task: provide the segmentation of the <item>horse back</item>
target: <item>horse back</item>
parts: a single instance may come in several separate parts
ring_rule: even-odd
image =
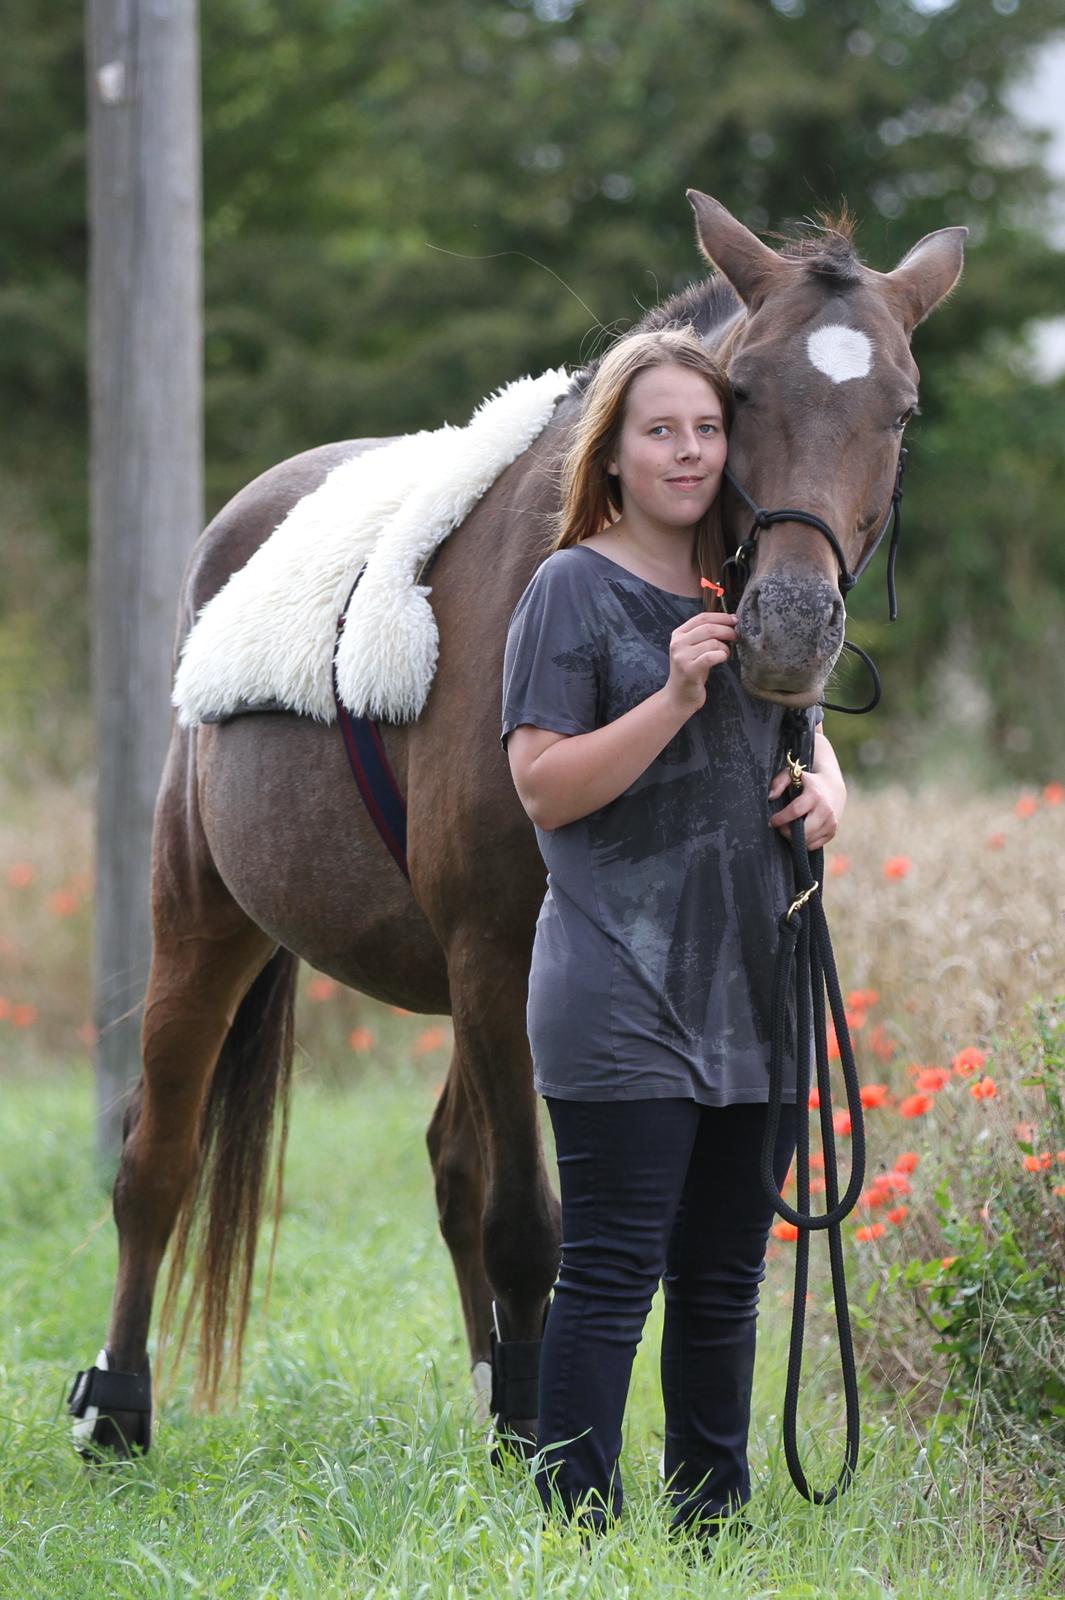
[[[357,455],[391,442],[387,437],[336,442],[309,449],[266,470],[231,498],[210,522],[194,546],[185,572],[179,609],[176,648],[178,652],[199,613],[235,572],[245,565],[301,498],[315,490],[335,467]]]

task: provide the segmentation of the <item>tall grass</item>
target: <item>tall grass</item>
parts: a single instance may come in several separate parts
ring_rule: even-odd
[[[1065,1262],[1064,1126],[1047,1085],[1055,1009],[1031,1003],[1065,993],[1065,809],[1055,788],[1034,797],[885,793],[855,796],[829,858],[826,896],[864,1084],[881,1103],[866,1107],[870,1173],[862,1206],[844,1229],[863,1383],[863,1458],[858,1480],[836,1506],[808,1507],[792,1490],[779,1446],[794,1245],[784,1237],[770,1243],[751,1447],[754,1533],[744,1544],[728,1535],[706,1559],[668,1542],[656,1475],[662,1427],[656,1372],[658,1303],[638,1355],[625,1437],[625,1523],[588,1550],[566,1531],[542,1525],[524,1466],[493,1469],[472,1414],[462,1322],[449,1259],[437,1231],[423,1134],[449,1057],[450,1023],[399,1013],[304,973],[297,1027],[301,1048],[280,1242],[269,1317],[253,1311],[245,1390],[235,1412],[199,1416],[185,1373],[161,1410],[150,1457],[106,1473],[86,1473],[70,1451],[61,1397],[74,1368],[93,1360],[106,1326],[114,1268],[114,1225],[91,1160],[88,956],[92,893],[87,791],[40,783],[0,807],[0,1301],[7,1348],[0,1352],[0,1595],[626,1595],[1059,1596],[1065,1592],[1062,1468],[1051,1382],[1062,1375],[1061,1322],[1054,1309]],[[831,1483],[842,1459],[842,1406],[824,1248],[815,1240],[801,1411],[804,1461],[813,1484]],[[901,1155],[916,1158],[889,1205],[872,1202],[877,1174],[898,1181]],[[943,1076],[919,1116],[900,1114],[931,1067]],[[974,1367],[958,1353],[976,1339]],[[845,1178],[849,1136],[838,1134]]]

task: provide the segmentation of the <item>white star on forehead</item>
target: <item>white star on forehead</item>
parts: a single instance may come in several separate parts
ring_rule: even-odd
[[[812,364],[836,384],[868,374],[872,364],[873,346],[871,340],[859,330],[840,324],[827,324],[812,332],[807,338],[807,353]]]

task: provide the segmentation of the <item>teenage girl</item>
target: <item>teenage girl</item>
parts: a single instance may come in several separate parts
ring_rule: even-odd
[[[545,1096],[555,1136],[562,1206],[563,1253],[542,1343],[537,1481],[542,1500],[601,1527],[621,1510],[621,1427],[634,1355],[659,1281],[665,1296],[661,1375],[665,1414],[665,1477],[675,1525],[711,1532],[751,1496],[747,1448],[759,1290],[772,1211],[758,1177],[767,1099],[772,974],[779,916],[791,899],[786,829],[802,814],[811,851],[832,839],[846,798],[838,763],[818,726],[813,767],[796,799],[772,814],[789,781],[780,744],[781,708],[744,692],[733,656],[736,616],[715,608],[702,579],[719,580],[723,553],[718,496],[727,450],[731,397],[723,372],[690,328],[627,337],[604,357],[591,382],[563,472],[563,507],[557,540],[512,613],[505,654],[502,739],[518,794],[533,823],[549,876],[530,967],[527,1020],[537,1091]],[[784,1182],[797,1142],[793,1065],[773,1159],[777,1184]]]

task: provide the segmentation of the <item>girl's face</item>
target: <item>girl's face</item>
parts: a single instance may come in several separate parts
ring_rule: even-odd
[[[693,527],[710,507],[718,493],[728,450],[721,401],[709,380],[690,368],[668,363],[639,372],[628,388],[621,432],[608,470],[620,478],[625,522],[677,529]]]

